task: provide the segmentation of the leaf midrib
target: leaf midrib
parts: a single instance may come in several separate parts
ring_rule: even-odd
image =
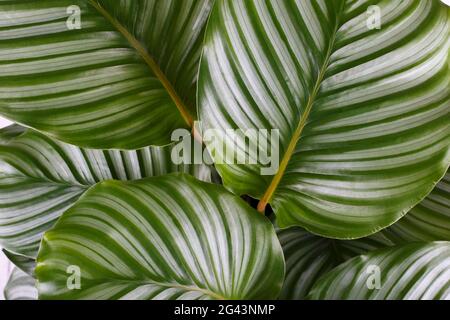
[[[167,288],[175,288],[180,289],[186,291],[190,291],[199,292],[206,295],[210,296],[218,300],[226,300],[226,298],[207,289],[201,288],[197,286],[182,285],[182,284],[177,283],[173,283],[167,282],[169,283],[155,281],[151,280],[145,280],[141,281],[141,280],[118,279],[117,279],[112,279],[113,282],[124,282],[131,283],[135,282],[136,283],[140,286],[150,285],[154,285]]]
[[[339,28],[339,17],[343,9],[343,2],[337,14],[336,24],[330,40],[325,58],[311,93],[309,96],[307,104],[304,112],[300,119],[299,123],[290,141],[280,164],[278,172],[275,174],[270,184],[258,204],[257,209],[259,212],[264,214],[267,204],[271,201],[274,194],[283,177],[289,163],[294,153],[300,138],[305,127],[318,93],[320,89],[326,72],[328,68],[335,44],[336,40],[337,32]]]
[[[124,36],[131,46],[135,49],[158,79],[166,90],[189,128],[193,128],[194,120],[185,104],[177,92],[174,87],[154,59],[138,40],[116,19],[112,16],[98,3],[94,0],[89,0],[90,4],[106,19],[111,23],[114,28]]]

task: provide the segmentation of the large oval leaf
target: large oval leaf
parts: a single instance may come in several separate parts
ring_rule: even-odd
[[[218,0],[213,10],[207,32],[199,82],[199,116],[204,129],[279,130],[281,160],[278,172],[272,176],[261,176],[262,160],[256,165],[221,164],[216,165],[226,186],[240,194],[249,194],[260,199],[259,210],[263,211],[267,203],[272,204],[280,227],[299,225],[317,234],[329,237],[348,239],[372,234],[398,220],[429,193],[446,171],[450,161],[449,106],[450,100],[449,41],[450,19],[449,9],[438,1],[327,1],[323,0],[305,1],[242,1]],[[246,145],[247,136],[227,134],[217,136],[208,146],[218,162],[214,147],[218,145]],[[381,20],[381,28],[377,30],[377,12]],[[252,147],[243,152],[250,158]]]
[[[450,299],[450,242],[435,242],[427,244],[416,243],[397,248],[381,250],[349,260],[324,276],[313,288],[310,295],[311,299],[346,299],[409,300],[445,300]]]
[[[450,241],[450,174],[448,171],[443,180],[440,181],[432,192],[418,205],[411,210],[406,216],[386,230],[382,232],[393,241],[397,243],[408,242],[413,242],[446,241]]]
[[[295,227],[278,231],[277,234],[283,249],[286,265],[286,273],[284,285],[280,295],[280,299],[299,300],[305,299],[315,282],[323,275],[338,265],[355,256],[380,248],[388,247],[394,245],[391,241],[385,237],[382,233],[378,233],[369,237],[356,240],[337,240],[319,237],[309,233],[298,227]]]
[[[132,180],[175,172],[188,172],[202,180],[211,181],[211,169],[205,165],[175,165],[171,159],[171,153],[173,146],[159,147],[150,147],[134,151],[101,150],[83,149],[58,141],[32,130],[27,131],[13,138],[11,132],[21,132],[7,127],[5,138],[0,138],[0,141],[9,140],[5,143],[0,143],[0,245],[9,250],[30,257],[35,257],[38,249],[42,234],[51,227],[59,216],[68,208],[91,186],[100,181],[111,179],[126,180]],[[4,137],[1,131],[0,137]]]
[[[36,289],[35,279],[21,270],[17,268],[14,268],[6,285],[4,289],[4,295],[6,300],[37,300],[38,296],[37,287]]]
[[[40,298],[49,299],[272,299],[277,297],[283,281],[284,265],[282,250],[270,221],[248,206],[244,201],[228,192],[221,186],[205,183],[185,175],[168,175],[135,182],[103,182],[91,189],[70,209],[62,216],[53,229],[45,234],[39,254],[36,271]],[[72,274],[68,270],[78,270],[80,276],[79,289],[68,290]]]
[[[0,114],[17,122],[35,128],[61,140],[84,147],[134,149],[151,145],[164,145],[170,142],[170,135],[173,130],[181,127],[190,128],[195,117],[195,105],[197,72],[205,24],[210,10],[212,0],[179,1],[175,0],[36,0],[1,1],[0,10]]]

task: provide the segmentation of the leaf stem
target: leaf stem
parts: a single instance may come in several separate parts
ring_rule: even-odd
[[[264,214],[268,203],[270,202],[285,172],[295,150],[304,128],[306,126],[308,118],[314,104],[317,95],[319,91],[324,77],[329,64],[333,48],[334,48],[339,22],[336,20],[336,26],[329,44],[326,57],[318,75],[316,82],[310,95],[304,112],[300,119],[299,123],[290,141],[280,164],[278,172],[275,175],[265,193],[257,205],[257,209],[260,213]]]
[[[134,49],[136,50],[159,80],[163,86],[167,91],[169,95],[175,104],[181,115],[187,124],[190,128],[194,128],[194,120],[189,112],[187,107],[177,93],[175,89],[162,71],[159,66],[153,58],[136,38],[116,19],[109,14],[105,9],[94,0],[89,0],[92,6],[110,22],[127,40]]]

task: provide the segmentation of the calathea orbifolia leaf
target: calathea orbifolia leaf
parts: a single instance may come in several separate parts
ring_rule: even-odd
[[[351,259],[325,275],[314,286],[308,298],[314,299],[361,299],[418,300],[430,300],[439,299],[446,300],[450,299],[450,242],[433,242],[428,244],[416,243],[377,251]]]
[[[4,289],[4,295],[6,300],[37,300],[38,294],[36,286],[35,279],[18,268],[14,268],[6,285]]]
[[[407,242],[412,242],[450,240],[450,215],[449,211],[450,205],[450,200],[449,173],[440,181],[432,192],[418,205],[411,210],[407,215],[390,227],[374,235],[356,240],[338,240],[323,238],[311,234],[297,227],[282,229],[277,228],[277,233],[282,246],[286,262],[286,278],[280,298],[289,299],[304,299],[318,278],[336,266],[355,256],[372,251],[379,248],[389,247]]]
[[[284,285],[280,297],[281,299],[298,300],[305,299],[315,282],[323,275],[338,265],[355,256],[380,248],[388,247],[394,245],[391,241],[385,237],[382,233],[378,233],[369,237],[356,240],[337,240],[319,237],[309,233],[301,228],[295,227],[287,229],[278,229],[277,234],[283,249],[286,265],[286,273]]]
[[[14,138],[9,135],[11,128],[7,128],[9,142],[0,143],[0,245],[10,251],[35,258],[43,232],[49,229],[60,215],[68,208],[90,187],[98,182],[109,179],[132,180],[175,172],[183,172],[190,173],[200,179],[210,181],[211,175],[211,169],[205,165],[175,165],[172,159],[172,145],[164,147],[149,147],[133,151],[101,150],[84,149],[55,140],[33,130],[29,130]],[[1,142],[7,138],[0,138]]]
[[[279,130],[280,165],[277,173],[271,176],[261,176],[262,163],[245,165],[225,163],[216,165],[226,186],[239,194],[248,194],[260,199],[259,210],[263,211],[268,203],[273,207],[280,227],[299,225],[314,233],[333,238],[350,239],[372,234],[398,220],[427,195],[444,175],[450,163],[449,105],[450,101],[449,41],[450,19],[449,9],[439,1],[347,1],[340,0],[286,1],[242,1],[218,0],[215,5],[209,20],[199,78],[199,117],[204,129]],[[219,145],[245,145],[246,137],[222,135]],[[212,154],[216,145],[206,142]]]
[[[36,264],[35,259],[21,255],[13,253],[5,249],[2,249],[2,251],[7,258],[19,269],[29,275],[33,277],[34,277],[34,271]]]
[[[187,175],[172,174],[133,182],[108,181],[100,183],[88,191],[76,204],[63,214],[53,229],[45,233],[37,261],[36,273],[38,281],[39,297],[43,299],[276,299],[283,283],[284,265],[282,250],[273,227],[269,220],[250,207],[241,199],[225,190],[222,186],[201,182]]]
[[[121,0],[35,0],[2,1],[0,8],[0,114],[17,122],[37,129],[61,140],[84,147],[134,149],[151,145],[164,145],[169,143],[171,131],[178,128],[191,128],[195,113],[196,81],[205,23],[213,0]]]
[[[409,242],[432,241],[439,241],[441,240],[450,241],[450,174],[448,171],[444,178],[439,182],[431,193],[419,204],[410,211],[406,216],[396,223],[382,232],[395,243]]]

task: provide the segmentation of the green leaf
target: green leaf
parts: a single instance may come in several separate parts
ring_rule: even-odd
[[[278,172],[272,176],[261,176],[262,156],[257,165],[218,164],[217,168],[226,186],[239,194],[248,194],[261,200],[258,207],[261,212],[269,202],[275,212],[280,227],[299,225],[314,233],[332,238],[353,239],[369,235],[393,224],[424,198],[444,175],[450,163],[449,105],[450,101],[449,39],[450,25],[450,9],[438,1],[275,1],[242,1],[218,0],[209,21],[199,79],[199,117],[204,129],[279,130],[281,160]],[[224,135],[207,144],[217,163],[214,145],[242,145],[246,143],[241,136]],[[381,29],[368,28],[367,23],[373,20],[369,13],[375,10],[368,5],[377,5],[381,15]],[[244,155],[251,156],[249,147]]]
[[[180,1],[172,0],[159,1],[155,0],[36,0],[1,1],[0,9],[0,114],[17,122],[37,129],[63,141],[84,147],[134,149],[151,145],[164,145],[170,143],[170,135],[176,128],[191,128],[195,113],[196,81],[204,29],[213,0]],[[77,6],[80,10],[80,29],[76,28]]]
[[[340,299],[415,300],[450,300],[450,242],[436,242],[426,244],[420,243],[411,244],[396,248],[382,250],[354,258],[341,265],[326,275],[314,286],[309,297],[313,299]],[[379,270],[379,282],[378,288],[376,277]]]
[[[450,241],[450,172],[448,171],[443,180],[440,181],[435,188],[420,204],[415,207],[403,218],[388,229],[383,230],[383,233],[393,241],[397,243],[410,242]]]
[[[378,233],[370,237],[357,240],[345,241],[324,238],[313,235],[298,227],[278,230],[277,234],[283,249],[286,265],[286,275],[284,285],[280,297],[281,299],[292,300],[301,300],[305,299],[315,282],[323,275],[335,267],[353,257],[376,249],[394,245],[394,244],[380,233]]]
[[[204,165],[174,165],[171,159],[171,153],[173,146],[159,147],[150,147],[133,151],[101,150],[83,149],[55,140],[33,130],[27,131],[5,143],[0,143],[0,246],[5,248],[15,253],[34,258],[37,253],[42,234],[52,226],[62,213],[68,209],[88,188],[98,182],[111,179],[126,180],[132,180],[175,172],[185,172],[207,181],[211,179],[211,168]]]
[[[20,135],[26,131],[26,128],[16,124],[13,124],[9,126],[1,129],[0,130],[0,143],[3,144],[7,143],[11,140],[15,138]]]
[[[33,277],[34,277],[34,270],[36,266],[36,264],[35,259],[30,258],[25,256],[13,253],[5,249],[2,249],[2,251],[7,258],[19,269],[29,275]]]
[[[4,289],[4,295],[6,300],[37,300],[38,294],[34,279],[29,275],[25,273],[21,270],[17,268],[14,268],[11,274],[7,284]]]
[[[134,182],[104,181],[87,192],[74,206],[64,213],[53,229],[45,233],[39,254],[36,271],[40,299],[273,299],[277,297],[283,281],[284,265],[282,250],[273,227],[269,220],[247,205],[243,200],[227,191],[221,186],[201,182],[187,175],[173,174]],[[72,274],[66,271],[78,269],[80,277],[79,290],[68,290]]]

